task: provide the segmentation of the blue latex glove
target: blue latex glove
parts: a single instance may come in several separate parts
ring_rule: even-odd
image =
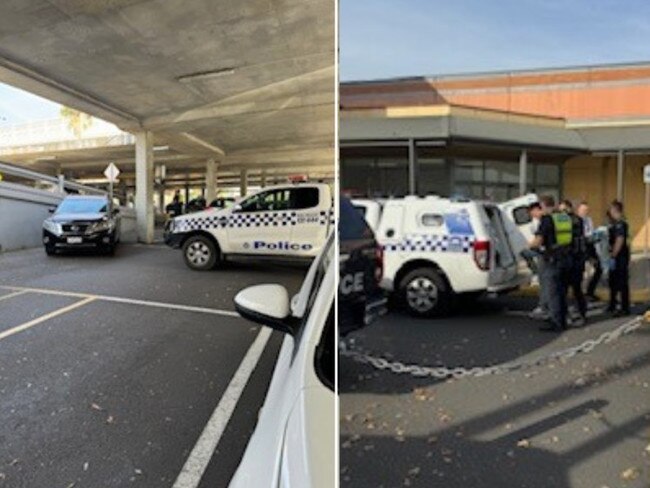
[[[616,259],[614,258],[610,258],[608,262],[608,267],[610,271],[614,271],[616,268]]]

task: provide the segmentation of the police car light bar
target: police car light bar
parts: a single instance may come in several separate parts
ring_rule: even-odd
[[[307,175],[290,175],[292,176],[288,176],[288,181],[292,183],[303,183],[308,181],[308,179]]]

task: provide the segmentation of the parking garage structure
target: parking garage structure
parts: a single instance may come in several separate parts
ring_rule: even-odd
[[[156,201],[161,208],[169,188],[188,194],[199,189],[208,199],[227,185],[245,195],[253,185],[264,186],[298,172],[314,178],[331,180],[334,170],[335,83],[334,14],[329,1],[242,4],[234,1],[221,2],[151,1],[84,2],[60,4],[31,0],[0,8],[0,81],[115,125],[122,132],[106,144],[56,140],[4,146],[0,160],[53,176],[60,175],[89,182],[101,178],[103,169],[112,161],[122,170],[123,193],[132,193],[140,242],[152,243]]]
[[[340,143],[341,189],[353,195],[377,197],[436,194],[503,201],[530,192],[589,202],[596,225],[605,224],[606,207],[614,198],[624,202],[635,250],[646,246],[645,188],[642,169],[650,162],[650,63],[520,71],[346,82],[341,85]]]

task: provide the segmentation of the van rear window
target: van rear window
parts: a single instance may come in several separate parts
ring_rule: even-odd
[[[532,219],[530,215],[529,208],[526,206],[522,206],[513,210],[512,213],[514,222],[518,225],[522,225],[530,223]]]

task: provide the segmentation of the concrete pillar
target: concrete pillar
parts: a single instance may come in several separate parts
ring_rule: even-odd
[[[617,153],[617,199],[622,202],[624,198],[624,151],[620,149]]]
[[[184,203],[186,206],[189,202],[190,198],[190,188],[189,183],[186,183],[184,189]]]
[[[409,185],[409,192],[412,196],[417,194],[417,162],[416,145],[414,139],[409,139],[408,144],[408,163]]]
[[[206,162],[206,168],[205,197],[207,204],[216,198],[217,184],[217,171],[218,165],[215,159],[208,159]]]
[[[263,189],[264,188],[267,186],[267,174],[266,170],[262,170],[261,175],[261,181],[260,185]]]
[[[153,205],[154,177],[153,138],[153,134],[148,131],[135,132],[136,185],[135,204],[138,241],[146,243],[152,243],[154,239],[154,209]]]
[[[248,175],[247,170],[243,169],[240,172],[240,196],[242,197],[246,196],[248,188]]]
[[[65,178],[63,174],[59,173],[58,176],[58,189],[60,193],[65,193]]]
[[[162,213],[166,212],[165,211],[165,200],[164,202],[165,195],[165,191],[166,189],[164,185],[159,186],[159,211]]]
[[[528,163],[528,155],[527,150],[521,150],[519,161],[519,195],[525,195],[527,191],[527,185]]]

